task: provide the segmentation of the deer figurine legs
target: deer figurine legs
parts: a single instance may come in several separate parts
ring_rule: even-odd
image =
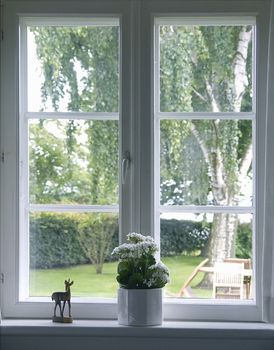
[[[54,317],[56,317],[56,309],[58,305],[59,307],[61,317],[63,317],[63,311],[61,307],[61,301],[59,300],[60,301],[55,301],[54,313]]]
[[[66,300],[63,302],[63,306],[61,314],[63,318],[64,312],[64,311],[66,303],[67,301],[69,312],[69,317],[71,317],[71,305],[70,300]]]

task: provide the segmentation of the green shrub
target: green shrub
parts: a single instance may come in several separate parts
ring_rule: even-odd
[[[93,246],[99,248],[99,238],[98,227],[100,220],[96,220],[95,217],[104,216],[104,223],[103,227],[106,231],[101,231],[103,236],[107,232],[105,239],[109,238],[110,242],[109,246],[105,247],[107,252],[111,251],[118,243],[118,227],[117,218],[103,214],[86,214],[64,213],[60,214],[56,213],[34,213],[30,219],[30,267],[43,269],[76,265],[90,262],[90,257],[88,257],[86,252],[83,248],[85,243],[80,237],[81,228],[90,226],[95,229],[91,231],[95,233]],[[102,260],[104,255],[106,261],[113,259],[110,255],[106,257],[106,253],[102,254],[102,248],[99,256]],[[88,250],[91,246],[91,242],[86,242]],[[109,228],[111,228],[111,235]],[[98,239],[95,239],[96,235]]]
[[[240,258],[244,258],[249,259],[247,258],[252,258],[252,229],[249,223],[243,223],[239,225],[238,226],[238,227],[236,239],[236,257]]]
[[[79,231],[80,227],[92,227],[92,222],[88,222],[88,214],[62,213],[34,213],[30,219],[30,267],[43,269],[89,263],[90,261],[80,244],[79,237]],[[188,254],[203,250],[207,243],[210,233],[210,224],[205,224],[202,222],[196,222],[188,220],[182,220],[170,219],[172,220],[161,219],[161,256],[166,256],[179,255],[183,253]],[[252,246],[252,231],[249,224],[244,223],[238,225],[238,230],[236,240],[236,256],[240,258],[250,258]],[[107,249],[110,253],[118,244],[118,228],[117,217],[104,215],[105,226],[111,228],[111,234],[109,235],[110,243]],[[104,261],[111,261],[117,259],[109,254],[105,255]],[[88,247],[91,244],[87,243]],[[96,242],[100,242],[100,239]],[[97,244],[97,247],[101,246]]]
[[[169,220],[163,219],[161,221],[161,256],[179,255],[183,253],[190,253],[195,252],[201,250],[206,245],[210,232],[210,226],[206,225],[202,222],[196,222],[188,220],[179,220],[173,219]]]
[[[30,222],[30,268],[40,268],[44,269],[56,267],[61,267],[79,264],[87,263],[87,260],[80,245],[77,237],[78,223],[77,216],[73,214],[41,213],[37,214],[31,215]]]
[[[78,235],[79,242],[86,256],[91,263],[95,265],[96,269],[96,273],[100,274],[102,273],[103,265],[111,251],[112,245],[112,238],[117,231],[118,225],[118,218],[116,214],[102,213],[91,213],[87,215],[83,214],[79,216]]]

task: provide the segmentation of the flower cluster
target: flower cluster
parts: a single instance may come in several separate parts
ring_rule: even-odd
[[[150,287],[157,284],[162,282],[165,284],[169,282],[169,271],[167,267],[161,262],[159,262],[154,265],[150,266],[149,268],[152,272],[151,278],[147,281],[146,282],[147,286]]]
[[[137,288],[141,289],[156,288],[162,288],[165,284],[169,282],[169,272],[166,266],[159,261],[157,264],[154,256],[158,249],[157,246],[152,237],[142,235],[138,233],[129,233],[127,236],[129,243],[125,243],[117,247],[113,250],[112,254],[120,259],[118,266],[118,273],[117,280],[122,288]]]
[[[117,247],[113,250],[112,254],[119,257],[120,260],[135,259],[141,258],[142,256],[149,255],[153,255],[157,252],[158,248],[154,241],[152,237],[148,236],[144,236],[140,234],[136,233],[130,233],[127,235],[128,241],[131,243],[126,243],[121,245]]]

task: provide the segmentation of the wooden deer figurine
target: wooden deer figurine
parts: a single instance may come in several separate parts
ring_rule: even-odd
[[[52,294],[52,298],[55,302],[54,312],[53,321],[56,322],[69,322],[70,319],[72,323],[71,312],[71,302],[70,304],[71,294],[70,288],[74,281],[70,282],[70,279],[66,280],[65,281],[65,292],[55,292]],[[64,311],[66,303],[67,302],[68,303],[69,311],[69,320],[65,320],[64,317]],[[60,312],[60,318],[56,317],[56,310],[57,306],[59,306]],[[63,302],[63,306],[62,307],[61,302]]]

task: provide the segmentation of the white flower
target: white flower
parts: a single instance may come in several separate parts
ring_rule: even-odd
[[[161,271],[163,273],[169,274],[169,270],[168,270],[167,266],[160,261],[154,265],[150,266],[149,269]]]
[[[136,233],[132,233],[128,234],[128,240],[133,243],[125,243],[117,247],[113,250],[112,254],[117,256],[122,260],[139,258],[145,255],[154,255],[158,248],[154,241],[152,237],[148,236],[144,236],[140,234]]]
[[[150,266],[149,269],[153,271],[152,274],[151,278],[149,280],[145,281],[145,283],[149,288],[155,285],[158,285],[159,283],[164,284],[168,283],[170,281],[169,276],[169,271],[167,267],[161,262],[159,262],[154,265]]]
[[[127,235],[127,239],[131,242],[133,243],[146,242],[154,242],[153,238],[150,236],[145,236],[139,233],[132,232],[134,233],[130,233]]]
[[[145,238],[146,237],[138,233],[132,232],[133,233],[129,233],[127,236],[127,239],[132,242],[134,243],[143,242]]]

